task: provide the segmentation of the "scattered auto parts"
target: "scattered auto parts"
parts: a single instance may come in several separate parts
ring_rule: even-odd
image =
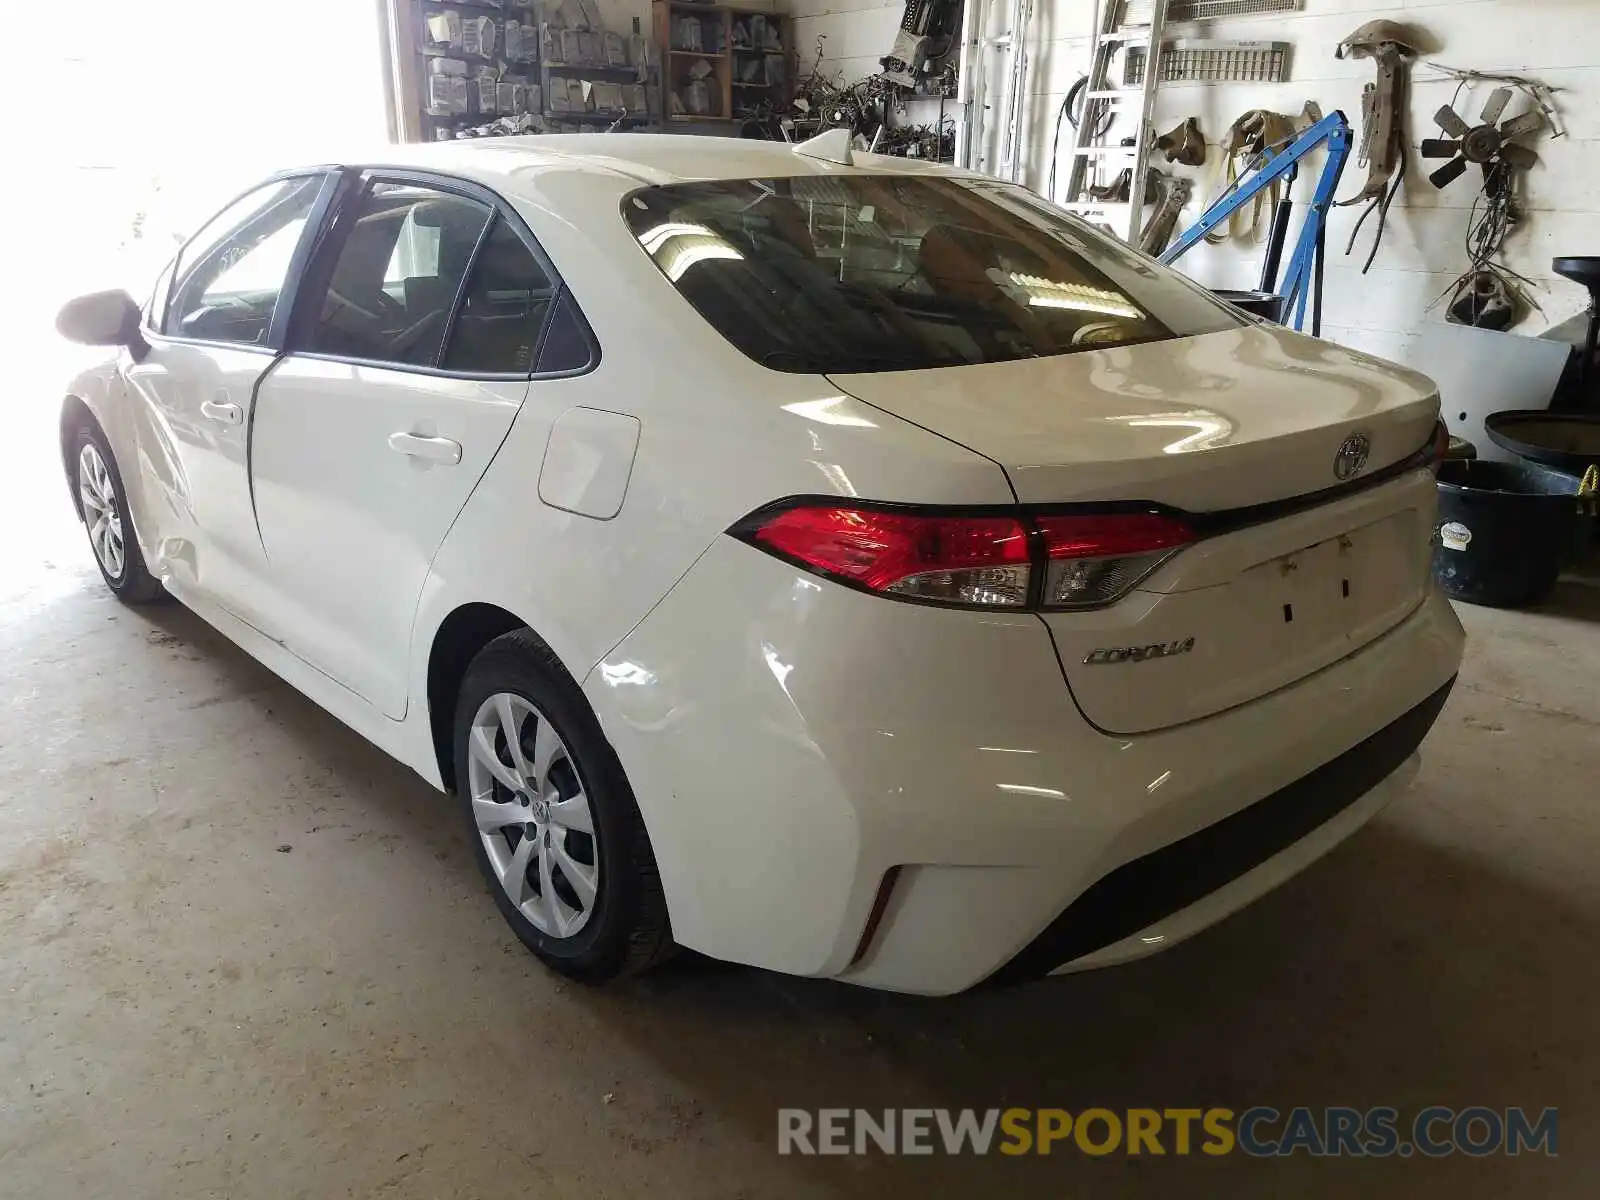
[[[1417,57],[1421,39],[1412,28],[1388,20],[1373,20],[1362,25],[1337,45],[1336,58],[1372,58],[1376,65],[1376,79],[1363,90],[1363,129],[1358,161],[1368,166],[1368,178],[1358,195],[1337,203],[1343,207],[1365,202],[1366,207],[1353,228],[1345,253],[1352,253],[1356,239],[1369,216],[1378,215],[1372,243],[1361,271],[1369,271],[1382,239],[1389,209],[1404,179],[1406,138],[1404,128],[1409,64]]]
[[[1435,121],[1450,137],[1424,139],[1420,145],[1423,158],[1450,160],[1429,174],[1430,183],[1442,189],[1466,172],[1469,163],[1483,167],[1486,191],[1510,187],[1509,170],[1526,170],[1537,164],[1538,156],[1533,150],[1515,139],[1535,135],[1545,128],[1545,118],[1540,111],[1530,110],[1496,125],[1513,95],[1512,87],[1500,87],[1491,94],[1480,115],[1478,124],[1472,126],[1449,105],[1441,107],[1435,115]]]

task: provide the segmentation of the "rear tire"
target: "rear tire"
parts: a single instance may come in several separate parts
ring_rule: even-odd
[[[672,953],[666,907],[650,842],[625,773],[581,692],[547,646],[525,629],[496,638],[478,654],[468,669],[458,697],[453,740],[456,788],[477,863],[504,918],[533,953],[554,970],[580,981],[598,983],[647,969]]]
[[[95,560],[108,587],[125,604],[138,605],[166,597],[166,591],[146,567],[128,508],[126,492],[115,458],[102,431],[90,421],[80,426],[73,440],[74,484],[77,490],[81,515],[88,534]]]

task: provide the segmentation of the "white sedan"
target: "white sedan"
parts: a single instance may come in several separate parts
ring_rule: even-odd
[[[1440,439],[1435,388],[1419,374],[1247,318],[1197,286],[1009,183],[850,151],[830,138],[802,146],[652,135],[590,135],[396,148],[379,161],[285,171],[235,200],[187,243],[144,300],[98,292],[63,309],[60,331],[117,353],[70,384],[59,428],[70,488],[108,586],[128,603],[172,594],[338,718],[457,798],[491,892],[517,936],[557,971],[594,981],[647,967],[678,945],[775,970],[927,994],[1121,961],[1171,945],[1271,889],[1365,823],[1408,782],[1459,666],[1463,634],[1428,571]]]

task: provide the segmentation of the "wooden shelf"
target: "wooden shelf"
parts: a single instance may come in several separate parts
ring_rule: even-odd
[[[661,105],[665,119],[681,123],[733,121],[736,116],[704,116],[671,110],[687,95],[685,89],[694,78],[690,71],[694,60],[703,60],[713,69],[701,81],[707,93],[706,99],[723,113],[734,114],[736,94],[744,97],[743,107],[759,104],[782,107],[787,101],[793,73],[789,50],[758,45],[734,45],[735,30],[750,41],[765,41],[774,36],[787,47],[792,43],[790,14],[736,4],[700,4],[677,0],[652,0],[652,29],[662,62]],[[697,21],[702,42],[720,42],[723,48],[715,52],[683,49],[673,44],[680,24],[692,17]],[[749,72],[762,78],[745,81],[736,80],[736,65],[764,61],[770,56],[778,56],[785,64],[781,80],[771,80],[764,69]],[[753,18],[762,18],[764,32],[758,37],[753,31]]]
[[[621,110],[599,111],[567,111],[548,110],[542,114],[546,120],[612,124],[620,119],[626,123],[646,123],[649,117],[645,114],[629,113],[624,114]]]
[[[485,15],[503,16],[508,12],[530,12],[535,11],[530,9],[505,8],[477,2],[473,0],[422,0],[425,6],[433,8],[468,10]]]
[[[639,77],[639,68],[632,65],[590,64],[569,64],[552,62],[545,64],[549,71],[570,74],[577,74],[594,72],[616,74],[625,74],[634,79]]]

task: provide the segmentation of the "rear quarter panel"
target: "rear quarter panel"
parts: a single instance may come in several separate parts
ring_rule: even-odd
[[[554,167],[519,185],[513,203],[545,248],[584,312],[600,345],[599,366],[581,377],[535,382],[502,448],[446,538],[421,598],[413,644],[413,697],[425,697],[428,656],[436,630],[454,608],[470,602],[493,603],[519,616],[552,647],[574,678],[580,680],[647,614],[729,526],[760,505],[797,494],[933,503],[1002,504],[1014,499],[1000,467],[946,439],[845,396],[822,377],[769,371],[738,353],[675,292],[627,230],[619,210],[637,181]],[[574,406],[624,414],[639,421],[638,445],[620,512],[606,520],[558,509],[540,501],[539,484],[553,422]],[[563,215],[584,213],[581,224]]]

